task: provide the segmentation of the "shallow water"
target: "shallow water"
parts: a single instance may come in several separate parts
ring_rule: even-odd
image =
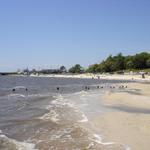
[[[114,85],[120,81],[94,80],[96,79],[76,79],[54,78],[45,78],[23,77],[0,76],[0,145],[0,149],[5,150],[31,150],[35,149],[44,150],[77,150],[94,149],[98,150],[103,149],[103,150],[116,149],[126,149],[126,146],[109,141],[104,143],[102,137],[99,132],[99,130],[95,128],[91,121],[91,119],[93,116],[102,114],[103,112],[110,111],[110,109],[103,106],[101,102],[101,97],[106,90],[113,84]],[[85,90],[85,86],[90,87],[90,90]],[[98,90],[97,86],[104,87],[99,89]],[[16,91],[12,91],[13,88]],[[59,90],[56,88],[59,87]]]

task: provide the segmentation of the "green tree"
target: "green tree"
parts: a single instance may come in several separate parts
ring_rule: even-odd
[[[141,69],[150,68],[150,53],[144,52],[131,56],[123,56],[122,53],[117,54],[119,55],[113,56],[111,55],[106,58],[106,60],[103,60],[100,64],[96,64],[89,66],[89,69],[88,67],[87,72],[97,73],[98,72],[110,72],[121,71],[127,69]]]
[[[61,66],[60,69],[61,72],[67,72],[67,70],[65,66]]]
[[[124,70],[125,68],[125,57],[121,54],[123,53],[119,53],[118,55],[114,57],[114,67],[113,65],[114,69],[112,69],[116,71],[120,70]]]
[[[102,72],[111,72],[116,71],[115,62],[114,56],[113,58],[111,54],[107,59],[100,64],[100,69],[101,67]]]
[[[132,60],[130,60],[126,62],[126,69],[130,69],[134,68],[134,64]]]
[[[148,58],[146,62],[147,68],[150,68],[150,58],[149,59]]]
[[[92,64],[94,65],[90,65],[86,71],[86,72],[95,73],[97,72],[97,69],[99,65],[97,64]]]
[[[137,54],[133,57],[134,67],[136,69],[142,69],[147,68],[147,67],[146,63],[149,57],[149,54],[145,52],[139,54]]]
[[[76,65],[70,68],[69,71],[71,73],[83,73],[84,71],[83,66],[82,68],[80,64],[76,64]]]

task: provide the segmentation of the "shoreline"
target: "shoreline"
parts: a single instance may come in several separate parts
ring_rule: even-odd
[[[100,79],[105,80],[121,80],[126,81],[124,80],[131,81],[146,82],[150,82],[150,75],[145,75],[145,78],[141,78],[143,77],[139,74],[138,75],[136,74],[126,74],[122,75],[116,74],[95,74],[87,73],[85,74],[54,74],[42,75],[44,74],[36,75],[29,75],[29,77],[40,77],[55,78],[70,78],[85,79],[97,79],[102,80]],[[25,77],[28,75],[10,75],[13,76],[21,76]]]
[[[89,145],[89,148],[96,147],[95,149],[99,149],[99,147],[109,148],[109,147],[116,150],[120,150],[124,148],[127,150],[133,150],[131,149],[142,150],[140,149],[147,150],[150,146],[149,142],[150,140],[150,126],[149,128],[150,120],[149,116],[150,112],[150,103],[149,99],[150,95],[150,84],[146,84],[145,82],[124,82],[125,84],[123,86],[123,79],[122,82],[111,83],[113,85],[108,85],[106,89],[100,89],[95,91],[91,89],[91,92],[71,94],[71,98],[68,94],[67,97],[60,97],[50,104],[50,112],[42,117],[42,119],[46,119],[46,121],[50,119],[50,121],[55,122],[58,126],[57,122],[62,113],[60,110],[61,109],[56,110],[56,104],[63,106],[69,106],[69,110],[73,108],[73,112],[79,112],[81,116],[78,118],[76,123],[83,129],[84,133],[89,133],[91,142],[95,142],[95,145]],[[45,140],[47,138],[47,134],[43,136],[41,132],[38,137]],[[66,113],[66,119],[62,118],[63,121],[68,118],[68,115],[65,111],[64,114]],[[37,146],[45,146],[44,142],[43,144]],[[71,134],[73,137],[78,135]],[[71,107],[76,105],[80,107]],[[93,82],[95,80],[89,80]],[[51,111],[53,107],[54,111]],[[86,82],[89,83],[88,79]],[[52,108],[52,103],[54,105]],[[87,144],[83,142],[85,145]]]
[[[150,103],[149,99],[150,95],[150,84],[136,83],[128,83],[128,90],[127,92],[123,91],[108,91],[104,94],[103,99],[103,105],[108,108],[112,109],[112,111],[104,113],[103,115],[97,116],[93,118],[93,124],[94,122],[96,128],[100,129],[100,131],[105,138],[104,139],[108,141],[114,141],[112,142],[128,145],[131,149],[136,150],[148,150],[150,146],[150,125],[149,127],[150,121]],[[129,93],[128,91],[132,91],[136,91],[136,93]]]

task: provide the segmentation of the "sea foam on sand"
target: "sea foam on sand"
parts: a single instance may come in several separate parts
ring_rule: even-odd
[[[9,138],[5,135],[3,134],[1,130],[0,131],[0,147],[5,148],[3,149],[8,148],[9,150],[9,148],[13,150],[36,150],[38,149],[35,149],[35,145],[32,143],[24,142],[20,142],[16,140]]]

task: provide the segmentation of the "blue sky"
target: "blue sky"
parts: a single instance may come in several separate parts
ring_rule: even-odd
[[[16,70],[18,68],[23,68],[27,67],[32,68],[38,68],[42,67],[46,68],[51,67],[57,67],[62,64],[68,67],[74,64],[79,63],[84,66],[98,62],[99,62],[111,54],[115,55],[120,52],[126,55],[133,54],[143,51],[150,52],[150,0],[0,0],[0,71]]]

